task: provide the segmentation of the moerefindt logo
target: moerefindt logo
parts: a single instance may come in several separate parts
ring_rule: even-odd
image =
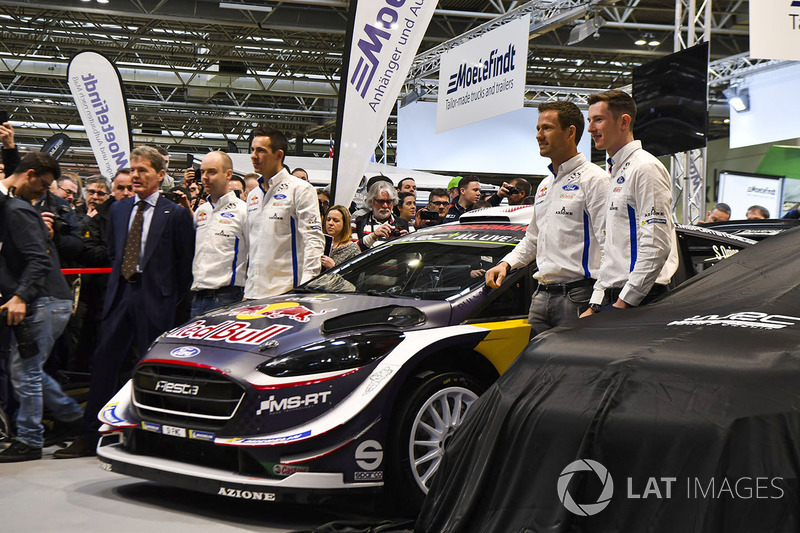
[[[487,81],[497,76],[511,72],[515,69],[514,61],[516,50],[514,45],[509,44],[508,48],[504,53],[497,49],[491,51],[487,59],[480,58],[476,63],[471,65],[467,62],[462,63],[456,73],[450,75],[448,85],[447,94],[451,94],[461,88],[465,88],[477,83]]]

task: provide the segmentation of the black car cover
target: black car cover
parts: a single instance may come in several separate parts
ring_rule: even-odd
[[[576,327],[554,329],[537,337],[509,370],[473,406],[464,423],[453,435],[414,530],[420,532],[459,531],[492,532],[779,532],[800,530],[798,479],[800,461],[800,231],[790,230],[728,258],[685,284],[658,303],[631,310],[606,312],[581,320]]]

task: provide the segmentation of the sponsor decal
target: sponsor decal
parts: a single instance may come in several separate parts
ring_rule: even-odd
[[[221,215],[220,216],[224,218],[235,218],[235,214],[234,213],[230,213],[224,212],[226,213],[221,213]]]
[[[272,214],[269,218],[271,220],[283,220],[283,217],[280,216],[276,214]]]
[[[379,384],[387,378],[393,373],[393,368],[386,367],[373,374],[368,378],[368,382],[363,395],[369,394],[377,388]]]
[[[651,219],[643,220],[641,223],[642,226],[654,224],[661,224],[666,225],[667,223],[667,219],[663,218],[649,218]]]
[[[288,197],[286,195],[282,194],[277,194],[272,197],[276,200],[284,200]]]
[[[287,190],[289,188],[289,184],[286,182],[281,183],[276,186],[275,191],[277,193]]]
[[[354,481],[383,481],[383,471],[375,471],[371,472],[354,472]]]
[[[561,199],[572,199],[574,198],[574,194],[561,193],[560,196]]]
[[[192,346],[182,346],[171,351],[170,355],[177,358],[188,358],[193,357],[200,353],[202,349]]]
[[[355,459],[358,466],[362,469],[368,471],[375,471],[381,465],[383,458],[383,452],[381,444],[375,440],[365,440],[355,449]]]
[[[102,412],[102,418],[108,422],[112,425],[116,425],[125,423],[125,420],[119,418],[116,414],[116,409],[119,404],[117,403],[113,403],[105,406]]]
[[[538,192],[536,197],[537,199],[541,198],[545,196],[547,192],[547,187],[545,186]]]
[[[579,190],[579,186],[574,184],[567,184],[569,185],[565,185],[561,188],[565,191],[574,191]]]
[[[740,250],[732,248],[728,246],[720,245],[713,245],[712,250],[716,256],[707,258],[706,257],[705,261],[716,261],[725,259],[734,255],[740,251]]]
[[[666,213],[656,210],[655,206],[649,212],[643,215],[645,217],[664,217]]]
[[[164,380],[159,380],[154,387],[154,391],[159,392],[163,392],[173,394],[197,396],[199,390],[199,386],[186,383],[171,382]]]
[[[234,224],[234,222],[229,220],[220,220],[219,223],[222,224],[226,225],[230,225]]]
[[[249,206],[255,206],[259,204],[259,199],[257,195],[254,195],[250,197],[249,202],[248,201]]]
[[[190,429],[188,433],[189,438],[191,439],[207,441],[214,441],[215,437],[215,434],[210,432],[197,430],[192,430]]]
[[[198,214],[198,223],[203,222],[204,222],[207,220],[208,216],[207,212],[203,211]]]
[[[307,323],[311,317],[324,315],[329,312],[336,311],[336,309],[324,309],[319,312],[311,310],[297,302],[283,302],[266,305],[268,306],[251,306],[241,307],[233,310],[230,314],[235,314],[238,320],[252,320],[264,318],[272,319],[289,318],[294,321],[302,323]]]
[[[144,430],[159,433],[161,432],[161,425],[144,421],[142,421],[141,424],[141,428]]]
[[[612,211],[617,211],[619,210],[618,206],[615,206],[613,202],[610,205],[609,210]]]
[[[296,473],[300,473],[307,472],[310,470],[308,467],[296,465],[275,464],[272,470],[275,475],[282,476],[289,476]]]
[[[227,488],[225,487],[219,487],[218,495],[240,499],[251,500],[271,501],[275,501],[276,498],[274,493],[261,492],[244,490]]]
[[[292,326],[284,325],[272,325],[262,329],[249,328],[250,323],[227,320],[219,324],[206,326],[206,320],[198,320],[173,330],[167,334],[167,338],[182,338],[230,343],[235,344],[258,345],[292,328]]]
[[[622,187],[616,187],[612,189],[614,193],[618,193],[622,191]]]
[[[625,182],[625,177],[623,176],[621,176],[615,181],[619,184],[621,184]]]
[[[565,206],[564,208],[563,206],[561,210],[555,212],[556,215],[566,215],[568,216],[573,215],[573,212],[568,211],[567,212]]]
[[[234,237],[234,235],[232,234],[226,234],[223,228],[221,230],[217,232],[213,235],[218,236],[219,236],[227,238]]]
[[[307,431],[290,435],[277,437],[260,437],[236,439],[231,443],[235,444],[259,444],[264,445],[285,443],[303,439],[311,436],[311,430],[307,430]]]
[[[573,462],[566,466],[560,475],[557,484],[558,497],[566,509],[572,513],[581,516],[591,516],[600,512],[609,504],[613,494],[614,487],[613,480],[607,469],[599,462],[589,459],[582,459]],[[602,490],[595,503],[581,504],[576,503],[568,489],[569,484],[575,474],[582,471],[593,472],[599,479],[602,484]]]
[[[690,326],[713,325],[755,329],[765,329],[772,330],[783,329],[791,326],[795,326],[797,321],[800,321],[800,317],[764,313],[762,312],[744,311],[723,315],[712,314],[706,315],[697,315],[680,320],[671,322],[666,325],[671,326]]]
[[[320,391],[322,392],[309,393],[305,395],[297,395],[276,400],[273,394],[266,400],[261,401],[260,408],[255,412],[258,417],[265,411],[269,414],[278,413],[308,408],[314,406],[328,403],[328,398],[332,391]]]

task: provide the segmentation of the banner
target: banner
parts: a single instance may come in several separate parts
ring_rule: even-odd
[[[57,160],[59,160],[67,151],[71,146],[71,141],[70,137],[63,133],[58,133],[51,136],[44,144],[41,149],[41,152],[47,153]]]
[[[441,57],[437,111],[436,132],[440,133],[455,128],[522,108],[524,101],[528,44],[530,29],[530,15],[526,15],[448,51]]]
[[[101,174],[110,180],[118,169],[128,167],[131,148],[129,115],[122,85],[122,80],[116,67],[104,56],[95,52],[85,51],[73,57],[68,66],[67,76],[69,86],[88,137]]]
[[[344,59],[343,70],[347,76],[342,76],[339,89],[340,95],[337,123],[337,143],[334,153],[332,192],[336,204],[349,205],[397,99],[437,4],[437,0],[351,0],[350,25],[348,32],[350,47]]]
[[[750,31],[750,57],[761,59],[800,60],[800,0],[761,0],[757,2],[751,0],[749,25]]]

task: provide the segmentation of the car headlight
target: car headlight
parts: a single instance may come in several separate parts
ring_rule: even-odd
[[[370,363],[386,355],[398,345],[404,338],[404,334],[394,331],[374,331],[335,339],[331,339],[301,347],[269,361],[261,364],[256,368],[262,373],[275,377],[287,377],[342,370],[360,367]]]
[[[426,320],[426,315],[416,307],[391,305],[385,307],[375,308],[351,313],[331,318],[322,323],[321,331],[326,334],[371,326],[390,326],[400,328],[406,328],[424,324]]]

